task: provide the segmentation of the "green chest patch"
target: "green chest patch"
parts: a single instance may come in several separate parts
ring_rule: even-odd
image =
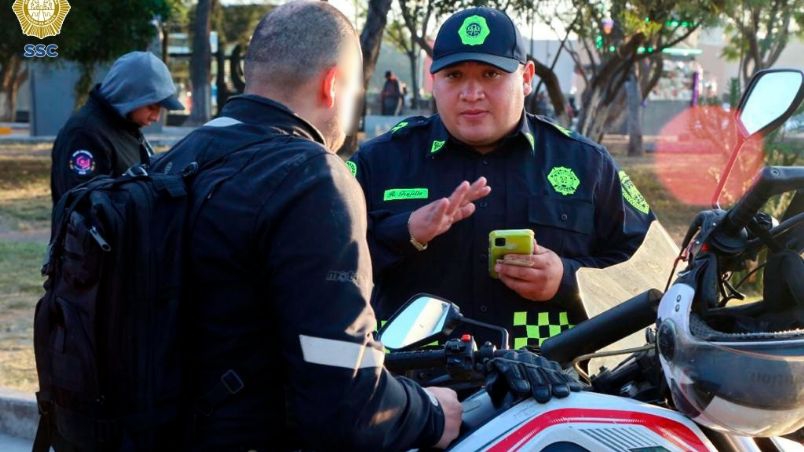
[[[565,196],[571,195],[575,193],[580,185],[580,181],[572,169],[560,166],[558,167],[553,167],[547,177],[548,180],[555,191]]]

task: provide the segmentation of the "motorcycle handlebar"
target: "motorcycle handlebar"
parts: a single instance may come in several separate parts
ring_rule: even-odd
[[[760,173],[755,183],[743,197],[731,208],[726,217],[725,228],[728,233],[735,234],[748,224],[759,210],[771,196],[788,191],[799,189],[804,185],[804,167],[766,167]]]
[[[444,366],[446,362],[446,351],[442,348],[435,350],[409,351],[403,352],[393,352],[385,355],[385,366],[389,371],[397,373],[416,369],[439,368]]]
[[[559,335],[546,340],[541,347],[541,351],[544,356],[561,364],[565,367],[569,366],[573,359],[584,354],[595,352],[613,343],[650,325],[656,321],[658,307],[662,294],[659,290],[650,289],[588,320],[583,322]]]

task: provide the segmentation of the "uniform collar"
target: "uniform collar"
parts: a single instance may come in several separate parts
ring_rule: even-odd
[[[444,152],[447,147],[459,147],[471,149],[471,147],[459,141],[449,133],[439,115],[434,115],[434,125],[431,130],[430,145],[429,154],[434,157]],[[535,152],[535,139],[526,114],[524,109],[518,125],[512,133],[503,138],[502,143],[506,143],[512,140],[518,140],[526,146],[532,153]]]
[[[314,126],[291,110],[285,105],[275,100],[252,94],[232,96],[221,111],[220,116],[231,117],[245,123],[259,126],[268,125],[282,129],[293,135],[299,136],[325,145],[325,141],[320,131]]]

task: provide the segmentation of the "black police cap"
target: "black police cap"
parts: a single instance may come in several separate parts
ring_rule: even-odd
[[[523,40],[513,21],[502,11],[485,7],[478,7],[465,10],[454,14],[443,24],[437,35],[433,50],[433,62],[429,72],[435,73],[449,66],[466,61],[475,61],[489,64],[507,72],[514,72],[520,64],[525,63],[527,58]]]

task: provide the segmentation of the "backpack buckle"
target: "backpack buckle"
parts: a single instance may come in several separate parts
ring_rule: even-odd
[[[226,390],[232,395],[236,394],[242,390],[244,386],[243,382],[239,375],[233,370],[229,369],[222,375],[220,380]]]

